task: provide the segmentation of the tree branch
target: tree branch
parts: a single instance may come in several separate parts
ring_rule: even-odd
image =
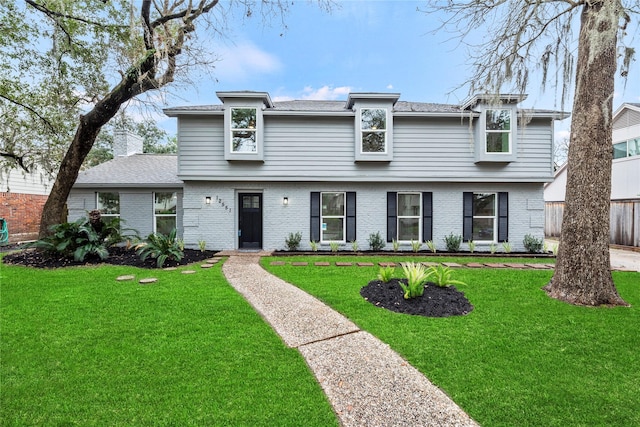
[[[9,98],[2,94],[0,94],[0,98],[4,99],[11,103],[27,110],[41,120],[53,133],[57,133],[55,127],[51,123],[51,122],[41,115],[31,107],[13,99]]]

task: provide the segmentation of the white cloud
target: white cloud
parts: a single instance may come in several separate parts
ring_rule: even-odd
[[[333,87],[326,85],[322,87],[317,89],[310,86],[306,86],[303,90],[302,99],[315,100],[335,100],[349,94],[352,90],[352,88],[348,86]]]
[[[241,81],[258,74],[268,74],[282,70],[282,64],[278,58],[261,49],[249,41],[244,41],[230,46],[221,47],[217,52],[219,60],[216,64],[213,73],[217,78],[223,79],[227,82]]]
[[[386,87],[387,89],[392,90],[394,88],[392,84],[388,84]]]

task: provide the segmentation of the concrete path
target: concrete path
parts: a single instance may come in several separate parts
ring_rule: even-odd
[[[610,264],[612,270],[619,270],[640,272],[640,251],[625,249],[619,249],[611,246],[610,251]],[[546,242],[551,245],[557,245],[559,240],[546,238]]]
[[[223,272],[229,282],[263,317],[290,347],[297,348],[306,360],[328,398],[343,426],[474,426],[478,425],[443,392],[432,384],[429,380],[385,344],[315,298],[265,271],[259,264],[260,254],[230,255],[223,267]]]

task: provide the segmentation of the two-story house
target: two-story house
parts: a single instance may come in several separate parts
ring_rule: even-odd
[[[217,92],[221,105],[167,108],[164,113],[178,120],[177,172],[155,156],[137,154],[127,157],[119,157],[80,176],[69,199],[70,217],[83,215],[87,209],[99,208],[108,213],[107,205],[115,206],[127,225],[144,233],[177,227],[187,246],[194,247],[202,240],[212,249],[283,248],[288,233],[302,232],[302,249],[309,249],[311,240],[328,249],[330,242],[339,242],[349,251],[353,240],[366,249],[370,234],[380,232],[390,246],[394,239],[406,250],[412,241],[433,241],[441,251],[445,249],[444,237],[453,234],[475,242],[478,250],[488,250],[489,244],[510,241],[514,251],[523,250],[522,240],[527,233],[542,238],[544,234],[543,183],[553,180],[553,121],[567,117],[566,113],[544,110],[523,110],[516,107],[524,95],[475,96],[461,105],[451,105],[400,101],[398,93],[351,93],[346,101],[321,101],[301,100],[273,102],[267,92]],[[110,162],[129,162],[123,169]]]

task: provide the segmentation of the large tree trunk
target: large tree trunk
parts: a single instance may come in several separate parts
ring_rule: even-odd
[[[611,276],[609,246],[612,144],[612,99],[614,91],[614,77],[616,69],[616,51],[617,33],[622,10],[619,0],[604,0],[583,6],[579,44],[575,94],[571,127],[565,204],[560,243],[554,275],[545,289],[551,297],[577,305],[627,305],[617,292]]]

